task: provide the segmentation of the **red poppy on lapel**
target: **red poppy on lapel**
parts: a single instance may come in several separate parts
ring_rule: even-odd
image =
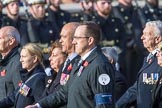
[[[83,64],[84,65],[80,67],[78,72],[77,75],[78,77],[82,74],[83,70],[86,66],[88,66],[89,63],[86,61],[84,61]]]
[[[19,88],[22,84],[22,80],[20,80],[18,84]]]
[[[153,59],[149,59],[148,63],[151,64],[152,60]]]
[[[88,66],[88,64],[89,64],[86,60],[83,64],[84,67]]]
[[[73,70],[72,69],[72,64],[70,64],[67,69],[69,71]]]
[[[6,76],[6,70],[2,70],[0,73],[1,76]]]

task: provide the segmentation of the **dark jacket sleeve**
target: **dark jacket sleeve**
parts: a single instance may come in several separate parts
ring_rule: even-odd
[[[124,94],[127,89],[127,84],[125,76],[121,73],[122,72],[117,71],[115,73],[115,100],[117,100]]]
[[[18,82],[19,83],[21,79],[20,74],[20,70],[22,69],[21,66],[20,62],[14,61],[16,62],[13,62],[12,66],[13,64],[13,68],[14,72],[10,73],[12,74],[12,80],[14,84],[15,90],[18,86]]]
[[[137,95],[136,97],[137,93],[136,94],[137,90],[137,82],[135,82],[133,86],[132,86],[125,92],[121,98],[119,98],[119,99],[116,103],[116,108],[126,108],[132,103],[137,100],[136,99]]]
[[[95,108],[114,108],[114,101],[111,100],[114,100],[114,92],[113,94],[114,86],[114,76],[115,74],[113,68],[110,67],[113,67],[109,64],[105,63],[102,64],[101,64],[92,70],[89,76],[90,80],[89,83],[92,88],[92,91],[95,96],[96,101],[95,99],[96,104]],[[108,93],[111,97],[107,101],[109,102],[104,104],[99,104],[97,100],[98,100],[98,96],[102,95],[100,94],[106,94],[104,95],[105,97]],[[110,79],[109,83],[105,85],[104,85],[98,80],[101,75],[107,75]]]
[[[10,95],[5,98],[1,100],[0,101],[0,108],[10,108],[14,106],[15,98],[16,95],[19,89],[18,87],[14,92],[10,93]]]
[[[52,94],[42,99],[38,102],[42,108],[53,108],[55,106],[56,107],[61,105],[67,103],[67,96],[68,92],[67,94],[68,88],[68,81],[67,84],[60,89],[59,91],[55,92]]]

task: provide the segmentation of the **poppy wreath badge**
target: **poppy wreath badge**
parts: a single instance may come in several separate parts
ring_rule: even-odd
[[[88,66],[89,62],[88,64],[88,61],[84,61],[82,65],[81,65],[77,74],[78,78],[80,76],[83,71],[84,68]]]

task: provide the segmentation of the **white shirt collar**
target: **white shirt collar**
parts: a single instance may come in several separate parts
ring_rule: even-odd
[[[82,57],[80,58],[83,60],[84,60],[89,56],[91,52],[95,50],[97,47],[96,45],[94,48],[93,48],[87,53]]]

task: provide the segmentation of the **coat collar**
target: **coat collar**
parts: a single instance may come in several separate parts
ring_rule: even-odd
[[[4,65],[8,64],[8,63],[12,57],[18,53],[18,47],[13,48],[11,51],[10,51],[8,55],[7,55],[2,59],[1,57],[0,64],[0,65]]]
[[[34,69],[29,72],[28,71],[24,69],[20,71],[22,81],[26,81],[29,77],[36,73],[44,73],[45,74],[44,70],[41,64],[38,64]]]
[[[89,65],[97,56],[100,51],[101,53],[101,49],[98,47],[95,49],[94,49],[84,61],[88,62]],[[77,66],[79,60],[78,59],[74,66],[74,70],[73,68],[72,73],[76,73],[80,67],[81,66]]]

